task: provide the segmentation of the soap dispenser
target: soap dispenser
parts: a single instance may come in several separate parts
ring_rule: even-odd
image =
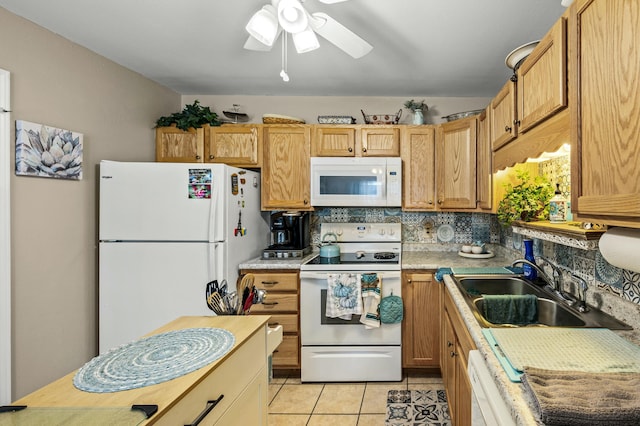
[[[562,193],[559,188],[560,184],[556,182],[556,186],[555,195],[551,199],[549,203],[549,215],[551,223],[561,223],[566,222],[567,200],[563,197]]]

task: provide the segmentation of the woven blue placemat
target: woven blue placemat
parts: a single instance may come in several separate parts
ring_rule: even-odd
[[[235,338],[231,332],[218,328],[191,328],[158,334],[132,342],[111,350],[94,358],[78,370],[73,380],[74,387],[84,391],[99,393],[115,392],[148,386],[164,382],[182,376],[205,366],[225,355],[234,346]]]

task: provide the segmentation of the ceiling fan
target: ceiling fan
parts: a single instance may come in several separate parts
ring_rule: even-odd
[[[303,53],[320,48],[316,33],[354,58],[359,58],[370,52],[373,48],[370,44],[328,15],[322,12],[310,13],[301,5],[304,0],[271,0],[270,4],[265,5],[253,15],[246,26],[246,30],[250,35],[244,46],[244,49],[265,51],[269,51],[282,31],[291,34],[297,53]],[[322,3],[329,4],[342,2],[348,0],[318,0]]]

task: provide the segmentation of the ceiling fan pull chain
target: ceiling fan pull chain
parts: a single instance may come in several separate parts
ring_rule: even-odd
[[[288,57],[287,38],[287,34],[285,31],[282,36],[282,69],[280,75],[284,82],[288,82],[289,81],[289,77],[287,72],[288,70]]]

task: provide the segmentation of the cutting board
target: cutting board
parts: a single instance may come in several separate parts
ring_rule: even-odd
[[[624,339],[608,329],[543,328],[513,328],[489,329],[499,348],[512,366],[521,373],[525,366],[529,366],[552,370],[594,372],[640,372],[640,347]]]

